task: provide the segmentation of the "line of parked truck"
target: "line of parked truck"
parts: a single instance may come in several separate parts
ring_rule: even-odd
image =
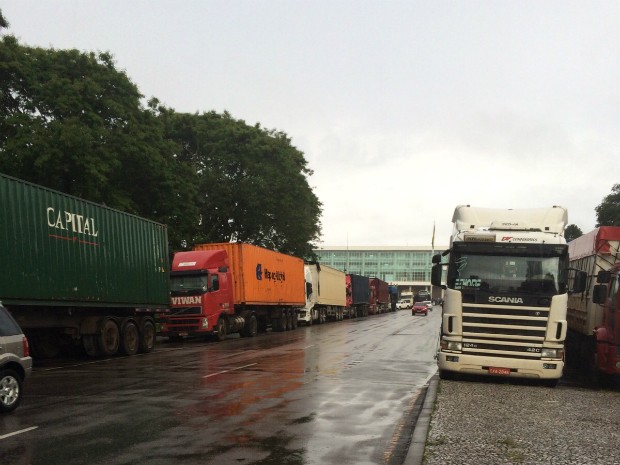
[[[298,326],[359,317],[395,310],[396,288],[377,278],[359,276],[245,243],[198,244],[190,251],[175,253],[170,260],[166,229],[163,225],[4,175],[0,174],[0,250],[4,265],[0,269],[0,299],[27,334],[35,356],[54,357],[66,348],[80,347],[92,356],[130,355],[153,350],[158,334],[177,340],[187,336],[212,335],[221,340],[230,332],[250,337],[270,328],[274,331],[292,330]]]

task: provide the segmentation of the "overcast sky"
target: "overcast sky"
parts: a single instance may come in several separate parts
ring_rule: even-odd
[[[620,180],[620,1],[383,1],[348,0],[165,1],[1,0],[0,6],[13,34],[25,45],[109,52],[146,97],[154,97],[179,112],[229,111],[234,118],[287,133],[315,172],[308,180],[323,205],[321,246],[408,246],[431,245],[432,229],[436,223],[435,245],[448,245],[454,206],[461,204],[496,208],[567,207],[569,220],[586,232],[595,227],[595,208]]]

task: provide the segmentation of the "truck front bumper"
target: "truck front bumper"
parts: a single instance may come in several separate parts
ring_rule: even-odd
[[[563,360],[556,360],[552,359],[544,360],[539,359],[533,360],[508,358],[488,356],[470,355],[461,353],[447,352],[440,351],[438,354],[438,364],[439,370],[468,374],[492,376],[500,376],[518,378],[547,379],[558,379],[562,376],[564,364]]]

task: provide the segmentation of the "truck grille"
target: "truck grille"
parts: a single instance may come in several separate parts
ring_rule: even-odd
[[[531,359],[540,359],[549,316],[549,308],[498,306],[467,304],[463,304],[463,353],[474,355]]]
[[[176,307],[172,308],[169,314],[169,316],[187,315],[200,315],[201,313],[201,307],[199,306],[195,306],[191,307]]]
[[[194,306],[192,307],[178,307],[172,308],[170,313],[166,317],[167,326],[169,330],[180,332],[196,330],[200,324],[200,317],[202,310],[200,306]]]

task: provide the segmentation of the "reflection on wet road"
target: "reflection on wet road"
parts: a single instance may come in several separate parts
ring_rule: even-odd
[[[93,361],[88,359],[41,363],[26,384],[24,404],[14,414],[0,417],[0,453],[4,463],[39,464],[151,464],[394,464],[401,455],[399,436],[407,433],[403,426],[422,387],[436,370],[434,358],[441,315],[438,308],[427,317],[413,317],[406,311],[302,328],[290,332],[261,334],[249,339],[232,338],[220,343],[195,340],[177,344],[162,342],[155,352],[146,355]]]

